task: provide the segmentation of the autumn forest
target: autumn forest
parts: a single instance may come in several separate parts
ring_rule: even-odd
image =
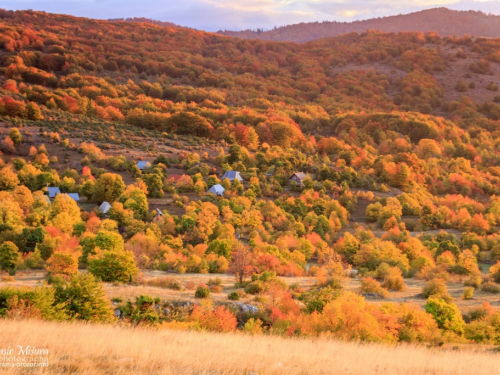
[[[144,19],[103,21],[41,12],[0,10],[0,316],[6,319],[32,319],[50,321],[85,321],[160,329],[214,331],[391,343],[422,343],[431,347],[453,345],[491,347],[500,345],[500,66],[500,39],[430,32],[355,32],[298,43],[245,39],[162,24],[156,25]]]

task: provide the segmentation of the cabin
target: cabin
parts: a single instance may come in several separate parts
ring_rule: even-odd
[[[152,165],[147,161],[138,161],[136,164],[137,168],[142,171],[143,170],[150,167]]]
[[[78,193],[68,193],[67,195],[72,199],[77,202],[79,202],[80,198]]]
[[[226,171],[221,180],[227,179],[232,182],[236,179],[240,181],[241,183],[243,180],[243,179],[238,171]]]
[[[161,210],[158,208],[156,208],[157,213],[156,214],[153,219],[153,223],[154,222],[162,218],[163,218],[163,214]]]
[[[214,185],[207,191],[207,194],[213,194],[217,196],[223,196],[225,189],[222,185],[218,184]]]
[[[106,201],[99,206],[98,210],[102,213],[106,215],[109,211],[111,209],[111,205]]]
[[[47,187],[48,195],[48,197],[52,199],[55,198],[56,195],[61,194],[59,187]]]
[[[307,177],[305,173],[301,172],[297,172],[293,174],[289,179],[290,182],[293,181],[299,186],[302,186],[303,182],[303,180]]]

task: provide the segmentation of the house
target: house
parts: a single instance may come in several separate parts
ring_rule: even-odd
[[[157,212],[153,219],[153,222],[157,220],[162,218],[163,216],[163,215],[162,211],[158,208],[156,210]]]
[[[107,202],[105,201],[100,205],[98,209],[101,213],[106,214],[108,213],[111,208],[111,205]]]
[[[238,179],[241,183],[243,180],[243,179],[238,171],[226,171],[221,180],[227,179],[232,182],[233,181],[236,179]]]
[[[136,165],[141,171],[145,169],[150,167],[152,165],[147,161],[138,161],[136,164]]]
[[[302,186],[303,182],[303,180],[307,177],[305,173],[301,172],[295,172],[289,179],[289,181],[294,181],[298,186]]]
[[[215,184],[217,185],[213,185],[207,192],[207,194],[210,193],[219,196],[223,196],[224,192],[225,192],[225,188],[221,185],[219,184]]]
[[[47,187],[48,193],[49,198],[55,198],[56,195],[61,194],[59,187]]]
[[[77,202],[79,202],[80,198],[78,193],[68,193],[67,195],[72,199],[76,201]]]

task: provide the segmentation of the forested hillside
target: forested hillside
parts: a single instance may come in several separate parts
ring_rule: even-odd
[[[351,22],[323,22],[303,23],[278,27],[268,31],[260,30],[231,31],[229,30],[219,31],[220,34],[242,38],[267,40],[272,41],[286,41],[302,43],[317,39],[336,36],[353,32],[360,33],[375,29],[387,32],[403,32],[407,31],[436,32],[442,36],[456,35],[454,36],[471,35],[489,37],[500,37],[500,16],[490,15],[474,11],[456,11],[445,8],[436,8],[403,15],[391,16]]]
[[[60,320],[117,321],[180,328],[312,336],[383,342],[428,342],[436,346],[447,342],[500,344],[499,299],[490,296],[500,292],[500,39],[415,32],[391,33],[373,31],[326,38],[303,44],[240,39],[187,29],[132,22],[109,22],[29,11],[0,11],[0,269],[5,271],[0,283],[17,282],[16,270],[31,272],[24,288],[0,288],[0,317]],[[166,289],[205,303],[187,303],[163,297]],[[206,280],[198,274],[222,274]],[[229,272],[237,283],[228,286]],[[383,303],[368,303],[369,299],[381,299]]]

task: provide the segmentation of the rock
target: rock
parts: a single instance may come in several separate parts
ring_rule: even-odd
[[[121,317],[122,313],[120,309],[115,309],[114,312],[114,316],[117,317]]]

